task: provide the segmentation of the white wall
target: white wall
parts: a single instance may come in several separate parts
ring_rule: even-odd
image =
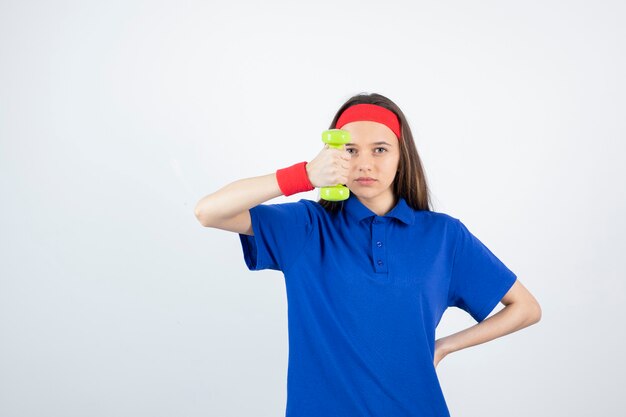
[[[0,416],[284,416],[287,356],[286,294],[280,271],[247,271],[237,234],[201,227],[192,213],[197,200],[236,179],[266,174],[317,155],[322,145],[320,138],[339,106],[355,92],[378,92],[394,100],[409,118],[434,197],[435,209],[458,217],[509,266],[543,306],[542,322],[516,333],[449,355],[436,368],[453,416],[567,416],[614,415],[621,409],[621,387],[624,383],[624,254],[626,247],[624,167],[626,7],[619,1],[486,1],[478,2],[344,1],[302,2],[276,1],[4,1],[0,2],[0,374]],[[449,308],[438,329],[437,338],[475,324],[465,312]],[[318,199],[317,190],[269,202]]]

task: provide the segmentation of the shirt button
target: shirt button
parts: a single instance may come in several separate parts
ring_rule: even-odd
[[[377,264],[378,262],[378,265],[382,265],[385,263],[381,260],[378,260]]]
[[[382,247],[382,242],[378,241],[377,244],[378,247]]]

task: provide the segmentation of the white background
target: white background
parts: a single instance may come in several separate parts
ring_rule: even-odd
[[[314,2],[266,1],[0,1],[0,386],[0,416],[284,416],[288,346],[286,296],[282,272],[247,270],[237,234],[201,226],[192,212],[198,200],[237,179],[266,174],[318,155],[321,135],[344,100],[359,92],[377,92],[394,100],[406,114],[425,168],[436,210],[460,218],[518,277],[540,302],[544,314],[540,323],[499,339],[450,354],[436,367],[452,416],[566,416],[615,415],[623,410],[626,228],[625,145],[626,6],[621,1],[318,1]],[[462,309],[448,309],[437,330],[438,338],[476,324]],[[273,199],[270,203],[319,198],[317,191]]]

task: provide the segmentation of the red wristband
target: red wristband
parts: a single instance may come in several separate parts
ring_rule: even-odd
[[[306,170],[307,161],[303,161],[286,168],[279,169],[275,172],[279,187],[284,195],[287,196],[301,192],[313,190],[315,187],[310,182]]]

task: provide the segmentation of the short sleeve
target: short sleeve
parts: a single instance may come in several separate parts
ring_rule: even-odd
[[[512,286],[518,277],[477,238],[472,234],[460,220],[456,219],[458,226],[448,297],[448,306],[455,306],[467,312],[478,322],[483,321],[496,306]]]
[[[303,200],[280,204],[258,205],[249,210],[254,235],[239,234],[245,262],[249,270],[256,270],[271,269],[283,271],[287,270],[303,250],[312,229],[312,215],[308,206]]]

